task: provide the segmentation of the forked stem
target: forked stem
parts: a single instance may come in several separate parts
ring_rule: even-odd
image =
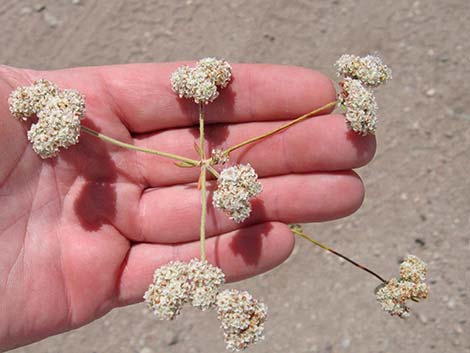
[[[81,130],[89,134],[109,143],[125,148],[146,153],[157,155],[162,157],[179,161],[192,166],[199,166],[199,161],[177,155],[170,153],[165,152],[151,149],[140,147],[120,141],[98,132],[92,129],[82,125]]]
[[[372,275],[378,279],[385,284],[389,283],[379,275],[373,271],[362,265],[354,261],[342,254],[325,245],[314,239],[302,232],[302,230],[295,226],[290,226],[293,233],[303,238],[325,250],[332,253],[337,256],[343,259],[352,264],[360,269],[365,271]]]
[[[336,100],[301,116],[275,129],[258,136],[251,138],[229,148],[223,151],[223,154],[228,155],[235,150],[247,145],[263,139],[270,136],[280,132],[300,122],[305,120],[322,111],[332,107],[336,106],[337,102]]]

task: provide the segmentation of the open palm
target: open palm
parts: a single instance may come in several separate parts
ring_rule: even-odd
[[[0,349],[11,348],[86,324],[118,306],[140,301],[155,268],[175,259],[186,261],[199,255],[200,196],[196,186],[199,170],[176,167],[172,161],[160,157],[122,149],[82,133],[79,143],[50,160],[41,160],[33,151],[26,138],[27,124],[12,119],[8,111],[7,97],[12,90],[40,78],[52,80],[61,88],[75,88],[86,96],[87,112],[83,125],[125,142],[197,159],[194,144],[198,138],[196,104],[178,98],[171,90],[168,77],[181,63],[167,63],[85,68],[46,72],[0,68],[0,198],[0,308]],[[284,223],[323,221],[348,215],[359,207],[364,196],[361,180],[350,170],[370,162],[375,150],[375,140],[371,137],[360,137],[349,131],[341,115],[324,115],[310,119],[284,132],[233,153],[231,163],[250,162],[260,175],[264,191],[254,203],[252,216],[242,224],[233,223],[222,213],[209,207],[207,223],[207,256],[209,261],[222,268],[229,281],[242,279],[270,269],[287,258],[293,247],[293,235]],[[336,99],[334,89],[330,81],[320,73],[301,68],[266,65],[234,65],[233,80],[216,101],[206,107],[206,125],[207,149],[227,147],[277,127],[284,120],[292,119]],[[215,183],[212,179],[208,184],[213,189]]]

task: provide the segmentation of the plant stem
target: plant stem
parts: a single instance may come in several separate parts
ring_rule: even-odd
[[[217,180],[220,174],[210,165],[208,165],[206,166],[208,171],[209,171]]]
[[[380,276],[371,270],[336,251],[321,243],[316,240],[305,234],[300,230],[299,230],[294,227],[291,229],[293,233],[307,240],[325,250],[330,252],[352,264],[357,267],[367,272],[375,277],[385,284],[389,283],[388,282]]]
[[[307,119],[320,112],[331,107],[334,107],[338,102],[334,101],[314,110],[295,119],[275,129],[261,135],[251,138],[229,148],[223,151],[223,154],[229,154],[235,150],[247,145],[263,139],[270,136],[282,131],[302,121]]]
[[[207,199],[206,176],[206,166],[203,162],[205,159],[205,148],[204,144],[205,140],[204,133],[204,106],[201,102],[199,105],[199,124],[200,142],[199,146],[200,150],[201,170],[200,179],[199,179],[201,190],[201,196],[202,208],[201,212],[200,235],[200,248],[201,246],[200,255],[201,261],[205,261],[206,257],[205,240],[205,233],[207,210]]]
[[[125,143],[100,133],[94,130],[82,125],[81,130],[85,132],[102,140],[121,147],[133,150],[151,154],[158,155],[162,157],[179,161],[186,163],[193,166],[199,166],[199,161],[191,159],[170,153],[160,151],[146,148],[140,147],[130,144]]]
[[[205,161],[205,149],[204,144],[205,140],[204,133],[204,105],[203,103],[199,103],[199,123],[200,141],[199,145],[200,151],[200,155],[201,161]]]
[[[205,238],[206,219],[207,213],[207,200],[206,177],[206,166],[201,166],[200,182],[201,184],[201,196],[202,208],[201,213],[200,236],[200,257],[203,262],[206,259]]]

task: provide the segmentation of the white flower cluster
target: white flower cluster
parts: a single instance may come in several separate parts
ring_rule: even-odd
[[[243,222],[251,214],[251,208],[250,199],[254,197],[262,191],[262,185],[258,181],[258,177],[255,171],[249,164],[245,165],[240,164],[223,169],[218,179],[218,186],[213,195],[213,205],[217,208],[223,211],[233,220],[238,223]]]
[[[232,289],[223,291],[218,295],[216,304],[218,315],[223,330],[227,349],[233,351],[237,351],[245,349],[251,344],[256,343],[264,338],[263,334],[265,321],[267,316],[267,309],[266,305],[256,300],[247,291],[240,291]]]
[[[190,286],[188,279],[188,271],[186,263],[178,262],[171,262],[159,268],[154,272],[153,281],[143,296],[148,306],[159,319],[164,320],[172,320],[179,314],[184,303],[188,301]]]
[[[211,157],[212,163],[213,165],[222,164],[222,165],[227,163],[229,161],[229,157],[228,155],[223,153],[223,150],[219,149],[213,149],[211,153]]]
[[[221,269],[210,264],[206,261],[192,259],[189,263],[185,263],[177,261],[169,263],[157,269],[154,273],[153,280],[143,297],[148,307],[159,320],[173,320],[179,315],[184,304],[188,303],[197,308],[203,310],[216,309],[224,332],[224,336],[228,349],[233,351],[247,348],[249,344],[255,343],[263,339],[263,333],[267,310],[266,306],[253,298],[249,293],[232,290],[219,291],[220,286],[225,282],[225,276]]]
[[[369,87],[377,87],[389,80],[392,77],[390,68],[387,67],[378,56],[370,55],[363,57],[356,56],[354,55],[344,54],[336,62],[335,66],[339,75],[340,75],[361,81],[365,85]]]
[[[159,319],[164,320],[172,320],[179,314],[183,305],[188,303],[202,310],[210,309],[214,304],[220,287],[225,281],[225,276],[221,269],[210,264],[206,261],[201,261],[197,259],[192,259],[189,263],[185,263],[177,261],[169,263],[157,269],[154,274],[153,278],[153,282],[145,293],[144,298],[148,306]]]
[[[42,79],[35,82],[31,86],[21,87],[12,92],[9,98],[9,103],[10,111],[15,118],[19,119],[26,120],[34,115],[38,117],[38,122],[32,125],[27,135],[30,142],[32,143],[34,151],[42,158],[50,158],[56,156],[61,148],[67,148],[79,142],[80,128],[80,122],[83,118],[85,113],[85,104],[83,96],[77,91],[73,90],[65,90],[61,91],[55,84],[46,80]]]
[[[210,264],[206,261],[201,261],[193,258],[188,265],[188,278],[191,284],[191,289],[189,293],[189,301],[191,305],[204,311],[212,308],[216,300],[217,294],[218,296],[220,286],[225,283],[225,276],[221,269]]]
[[[426,264],[416,256],[408,255],[400,266],[400,277],[391,279],[387,284],[380,285],[376,290],[376,297],[383,310],[389,313],[393,316],[398,316],[404,318],[409,316],[410,309],[405,303],[410,300],[417,301],[427,298],[429,290],[428,286],[424,283],[427,270]]]
[[[376,130],[377,118],[377,113],[378,107],[376,103],[375,98],[371,90],[362,85],[360,81],[349,78],[345,78],[340,84],[342,88],[341,94],[338,97],[339,104],[343,106],[347,109],[345,118],[352,130],[367,136],[368,133],[374,134]]]
[[[377,112],[378,108],[373,93],[373,89],[391,79],[391,70],[383,63],[379,57],[370,55],[361,58],[353,55],[345,54],[339,58],[335,65],[338,76],[343,76],[343,81],[339,82],[342,90],[338,95],[338,104],[346,110],[346,120],[353,131],[364,135],[371,134],[375,134],[377,122]]]
[[[219,93],[216,87],[225,88],[231,79],[231,67],[228,62],[214,58],[207,58],[199,60],[194,68],[185,65],[178,68],[171,76],[171,85],[174,92],[178,94],[180,98],[190,98],[194,99],[195,103],[207,103],[211,102],[217,98]]]

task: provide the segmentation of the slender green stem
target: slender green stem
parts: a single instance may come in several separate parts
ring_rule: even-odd
[[[336,100],[316,109],[293,120],[275,129],[261,135],[251,138],[229,148],[223,151],[223,154],[229,154],[235,150],[247,145],[263,139],[270,136],[280,132],[296,124],[309,118],[318,113],[331,107],[333,107],[337,104]]]
[[[98,132],[94,130],[82,125],[81,130],[93,136],[97,137],[102,140],[121,147],[133,150],[142,152],[161,156],[166,158],[175,160],[180,161],[192,166],[199,166],[199,161],[191,159],[170,153],[160,151],[136,146],[131,144],[128,144],[105,135]]]
[[[209,172],[210,172],[217,180],[220,174],[210,165],[207,165],[206,167]]]
[[[332,253],[359,268],[367,272],[377,278],[384,283],[389,283],[379,275],[374,272],[373,271],[343,255],[316,240],[305,234],[300,230],[295,227],[292,227],[291,229],[293,233],[307,240],[325,250]]]
[[[204,144],[205,140],[204,133],[204,105],[203,103],[199,103],[199,121],[200,139],[200,143],[199,145],[201,157],[201,161],[205,160],[205,149]]]
[[[202,261],[205,261],[206,257],[205,241],[205,237],[207,210],[207,198],[206,175],[207,172],[206,167],[203,162],[205,159],[205,148],[204,144],[205,140],[204,131],[204,106],[201,102],[199,105],[199,122],[200,144],[199,143],[201,166],[201,172],[199,181],[201,189],[201,196],[202,208],[201,212],[200,235],[200,247],[201,245],[200,256]]]
[[[202,165],[201,170],[200,179],[201,191],[201,195],[202,209],[201,213],[200,236],[200,245],[201,249],[200,252],[200,257],[203,262],[206,258],[205,239],[205,232],[207,212],[207,199],[206,176],[206,167]]]

